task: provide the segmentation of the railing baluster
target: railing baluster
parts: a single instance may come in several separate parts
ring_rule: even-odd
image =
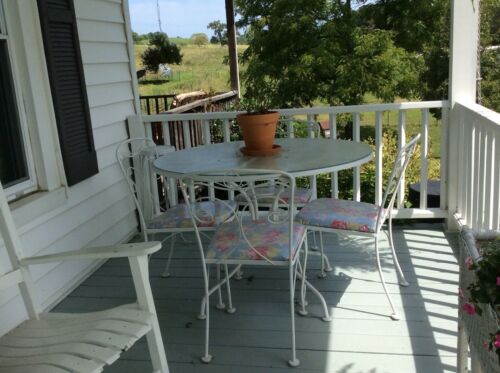
[[[229,120],[227,119],[226,118],[223,122],[223,132],[224,142],[230,142],[230,129]]]
[[[163,121],[161,122],[162,130],[162,134],[164,145],[169,145],[171,144],[170,139],[169,123],[167,121]]]
[[[474,142],[475,133],[474,126],[470,117],[469,112],[466,115],[465,125],[467,130],[466,132],[468,147],[468,168],[466,178],[467,189],[466,198],[466,222],[472,225],[473,207],[473,202],[474,186],[473,179],[475,163],[475,157],[474,159],[475,149],[475,140]]]
[[[309,138],[315,138],[315,126],[313,125],[314,121],[314,116],[310,114],[307,114],[307,124],[308,134]],[[310,187],[312,191],[312,199],[317,199],[317,178],[315,174],[314,176],[310,176],[309,179]]]
[[[209,120],[203,120],[202,124],[203,128],[203,143],[206,145],[211,144],[211,133],[210,128],[211,124]]]
[[[333,140],[337,139],[337,129],[336,114],[331,113],[333,114],[329,114],[329,120],[330,138]],[[337,173],[336,171],[332,173],[331,178],[331,183],[332,197],[334,198],[338,198],[339,191],[338,190],[338,171]]]
[[[223,130],[224,142],[230,142],[230,126],[228,118],[223,121]],[[229,198],[230,200],[234,200],[235,194],[234,195],[234,190],[229,190]]]
[[[398,117],[398,150],[405,146],[406,142],[406,110],[400,110]],[[402,176],[400,185],[397,192],[397,200],[396,205],[398,209],[402,208],[404,203],[405,193],[406,188],[405,177],[404,173]],[[402,165],[404,162],[404,157],[403,157],[400,164]]]
[[[360,167],[358,166],[354,168],[353,175],[353,201],[360,201],[361,197],[360,184]],[[360,142],[360,113],[353,113],[353,141]]]
[[[308,134],[309,138],[315,138],[315,127],[314,122],[315,124],[314,117],[312,114],[308,114],[307,117],[307,122]]]
[[[482,144],[482,129],[479,123],[475,121],[474,125],[475,131],[474,142],[475,140],[474,149],[474,159],[476,160],[476,164],[474,168],[473,179],[474,184],[473,188],[474,192],[472,200],[472,207],[473,205],[472,216],[473,228],[479,228],[481,220],[480,216],[482,213],[480,205],[480,196],[482,185],[482,180],[480,180],[481,175],[479,170],[484,167],[484,164],[481,164]]]
[[[191,148],[190,126],[190,124],[188,120],[183,120],[182,123],[182,128],[184,147],[186,149]]]
[[[382,117],[383,113],[379,111],[375,113],[375,141],[376,145],[375,166],[375,204],[380,205],[382,204],[383,192],[383,138]]]
[[[463,114],[463,109],[457,107],[457,113],[458,137],[459,141],[458,148],[463,150],[458,152],[458,165],[463,165],[460,167],[458,167],[457,188],[457,206],[449,206],[450,209],[456,209],[457,212],[459,212],[465,216],[464,212],[466,211],[466,204],[464,203],[466,196],[466,179],[468,164],[467,140],[466,136],[465,129]]]
[[[492,229],[492,224],[493,196],[495,193],[493,181],[495,171],[494,168],[494,150],[493,146],[494,142],[494,133],[490,130],[486,130],[486,137],[485,150],[484,152],[485,156],[484,163],[485,165],[484,170],[485,174],[484,191],[484,222],[483,227],[487,229]],[[489,195],[491,198],[487,199]]]
[[[448,176],[448,156],[447,152],[448,146],[448,127],[449,111],[447,108],[443,108],[441,112],[441,123],[440,136],[441,134],[440,147],[441,150],[440,155],[440,208],[445,210],[448,206]]]
[[[429,148],[428,144],[429,120],[429,109],[422,109],[421,150],[421,161],[420,190],[420,209],[427,209],[427,201],[428,179],[428,164]]]
[[[288,136],[289,138],[293,138],[295,137],[294,130],[293,121],[293,117],[289,116],[288,116],[284,119],[286,122],[287,126],[287,130]]]
[[[153,140],[152,129],[152,124],[151,122],[147,122],[146,124],[145,122],[145,130],[146,138]]]
[[[492,147],[492,156],[494,163],[493,165],[494,175],[492,179],[492,184],[495,189],[492,198],[492,229],[500,229],[500,193],[499,189],[500,181],[500,130],[498,127],[495,129]]]
[[[207,145],[211,144],[211,137],[210,126],[211,124],[209,120],[203,120],[202,124],[203,128],[204,140],[204,144]],[[210,200],[215,200],[215,194],[214,183],[210,181],[208,191],[208,195]]]
[[[182,132],[183,136],[184,148],[187,149],[191,148],[190,126],[190,124],[189,120],[183,120],[182,123]],[[194,188],[191,184],[188,189],[189,189],[189,196],[192,201],[196,200],[195,199],[195,192]]]

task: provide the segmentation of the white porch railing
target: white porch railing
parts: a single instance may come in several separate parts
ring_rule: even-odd
[[[348,106],[322,107],[287,109],[278,109],[282,117],[287,123],[286,132],[287,137],[295,137],[293,120],[304,121],[312,123],[315,117],[320,115],[328,119],[330,133],[332,139],[336,139],[337,127],[337,119],[339,115],[350,115],[353,123],[352,135],[353,141],[360,141],[361,114],[374,113],[375,141],[375,194],[374,202],[379,204],[382,199],[383,187],[383,130],[382,121],[384,113],[396,111],[398,116],[398,147],[405,145],[407,111],[412,110],[420,110],[421,149],[420,206],[412,208],[404,208],[405,194],[404,182],[398,192],[397,207],[393,215],[398,218],[447,218],[447,146],[448,132],[447,128],[448,108],[448,101],[430,101],[428,102],[417,102]],[[211,112],[204,113],[167,114],[136,116],[129,117],[129,129],[131,137],[145,137],[152,138],[157,135],[159,131],[153,131],[153,126],[161,126],[163,134],[169,134],[170,124],[182,124],[183,142],[188,149],[198,141],[194,139],[191,129],[194,122],[202,128],[202,144],[209,144],[213,142],[213,129],[217,126],[222,126],[222,132],[221,141],[227,142],[231,141],[231,126],[234,122],[237,112]],[[430,109],[441,110],[442,118],[440,130],[441,134],[440,201],[440,208],[427,208],[427,198],[429,146]],[[360,167],[356,167],[353,174],[353,198],[359,201],[361,197]],[[338,174],[334,172],[331,176],[331,193],[333,197],[338,197],[339,191]],[[153,138],[157,143],[170,145],[170,136],[162,138]],[[316,196],[316,178],[311,178],[311,186]],[[310,127],[309,136],[314,137],[316,132]]]
[[[454,110],[455,131],[458,131],[458,145],[459,153],[458,161],[457,203],[455,217],[459,220],[460,224],[467,225],[475,229],[500,229],[500,114],[476,104],[466,104],[456,103]]]

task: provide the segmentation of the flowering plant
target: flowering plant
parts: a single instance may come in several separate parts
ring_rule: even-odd
[[[464,311],[471,315],[477,314],[481,316],[483,312],[480,304],[490,304],[494,307],[497,318],[497,324],[500,322],[499,318],[500,312],[500,238],[493,240],[478,241],[477,245],[482,255],[480,259],[475,261],[470,257],[466,257],[465,264],[468,270],[475,270],[475,281],[470,284],[467,288],[469,294],[468,301],[464,303],[462,307]],[[489,333],[490,339],[484,342],[484,346],[490,351],[495,351],[498,356],[500,365],[500,326],[497,330]],[[460,291],[460,297],[465,298],[466,296],[461,288]]]

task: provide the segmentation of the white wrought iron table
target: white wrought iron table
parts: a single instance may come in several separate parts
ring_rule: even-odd
[[[198,172],[205,170],[232,169],[256,169],[279,170],[287,172],[295,176],[312,176],[317,174],[337,171],[358,166],[371,160],[372,156],[372,150],[367,144],[345,140],[331,139],[301,139],[289,138],[275,140],[282,148],[278,154],[272,156],[258,157],[245,156],[239,151],[243,146],[243,142],[227,142],[186,149],[167,154],[154,161],[154,168],[157,173],[170,177],[179,178],[184,174]]]

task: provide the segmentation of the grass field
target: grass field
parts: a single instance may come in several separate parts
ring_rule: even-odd
[[[212,45],[198,46],[190,44],[179,43],[183,57],[183,62],[179,65],[170,65],[174,75],[168,80],[160,78],[157,74],[153,74],[148,72],[146,76],[139,81],[139,94],[147,95],[173,94],[201,90],[207,92],[216,92],[227,91],[230,89],[229,78],[229,65],[224,63],[224,58],[228,55],[227,46]],[[138,69],[142,68],[142,62],[140,57],[148,46],[146,45],[135,45],[135,51],[136,65]],[[242,52],[247,46],[238,46],[238,52]]]

